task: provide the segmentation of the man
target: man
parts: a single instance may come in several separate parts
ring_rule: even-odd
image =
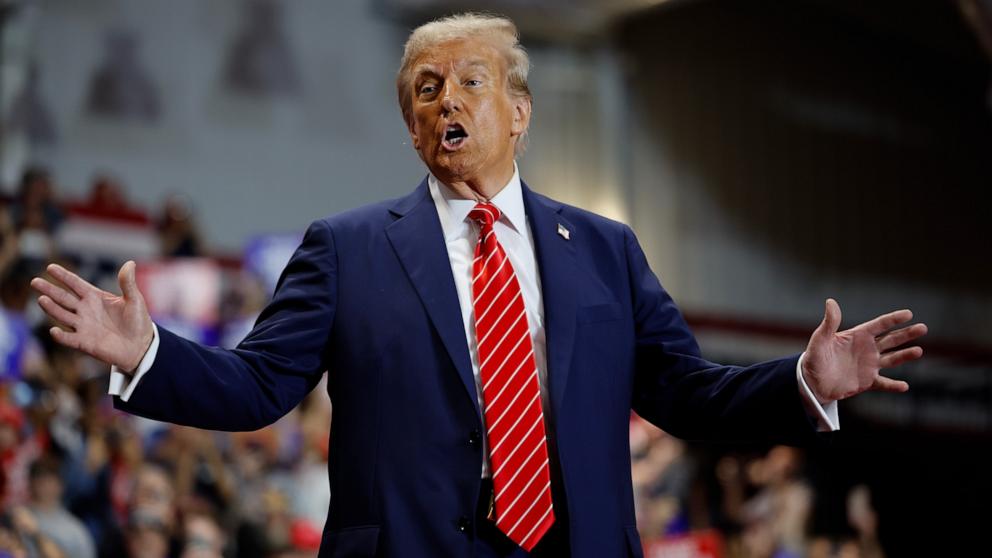
[[[285,270],[273,299],[245,340],[233,351],[201,347],[152,324],[134,281],[134,263],[125,264],[120,273],[122,297],[101,291],[56,265],[49,271],[64,287],[37,278],[40,305],[65,327],[52,328],[55,339],[117,366],[111,390],[118,407],[148,417],[206,428],[239,430],[263,427],[294,407],[327,371],[335,418],[328,465],[332,497],[320,556],[569,556],[597,558],[641,555],[632,502],[628,430],[630,408],[673,434],[691,438],[766,438],[799,443],[836,424],[832,402],[871,389],[905,391],[908,385],[878,375],[879,370],[921,356],[920,348],[895,349],[926,332],[922,324],[888,331],[912,318],[909,310],[894,312],[838,334],[840,310],[832,299],[800,362],[797,356],[743,368],[705,362],[675,305],[658,283],[629,227],[537,195],[519,180],[514,159],[528,128],[532,102],[527,87],[528,62],[511,21],[491,16],[461,15],[429,23],[415,30],[408,41],[397,80],[399,101],[413,144],[431,173],[411,195],[313,222]]]
[[[82,522],[65,508],[62,501],[64,488],[58,464],[47,457],[42,457],[30,466],[30,496],[29,509],[34,515],[39,532],[55,542],[66,556],[89,558],[96,556],[94,541],[91,535]]]

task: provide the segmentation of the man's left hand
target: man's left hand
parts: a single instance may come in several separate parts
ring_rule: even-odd
[[[835,300],[827,298],[824,319],[812,335],[803,358],[803,377],[817,399],[822,404],[850,397],[869,390],[896,392],[906,392],[910,386],[905,382],[885,377],[879,374],[880,369],[887,369],[920,358],[924,352],[920,346],[899,347],[924,335],[927,331],[926,324],[903,325],[912,319],[912,311],[902,310],[889,313],[844,331],[838,331],[841,321],[841,309]]]

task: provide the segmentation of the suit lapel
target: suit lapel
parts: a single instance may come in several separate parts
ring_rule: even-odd
[[[580,294],[576,292],[576,278],[578,273],[574,243],[581,242],[581,238],[574,238],[575,229],[560,213],[563,205],[532,192],[526,185],[522,184],[523,199],[534,239],[537,262],[540,271],[542,295],[544,308],[548,363],[548,379],[554,417],[559,414],[567,382],[573,348],[576,323],[576,309]],[[559,225],[568,231],[569,239],[559,233]]]
[[[412,194],[400,200],[390,211],[399,218],[386,227],[386,234],[405,271],[416,290],[454,365],[475,408],[479,412],[476,388],[461,315],[460,304],[456,290],[440,222],[425,179]]]

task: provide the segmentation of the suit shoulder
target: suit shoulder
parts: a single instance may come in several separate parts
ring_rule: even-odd
[[[591,228],[602,234],[610,236],[617,235],[623,236],[630,227],[626,224],[582,208],[561,202],[540,194],[534,193],[535,197],[540,201],[558,210],[561,215],[576,227]]]
[[[371,203],[337,213],[315,220],[311,226],[320,223],[326,226],[336,234],[346,235],[350,233],[368,232],[374,230],[381,230],[395,219],[391,212],[398,204],[411,196],[409,195]]]
[[[383,221],[388,218],[389,212],[389,207],[395,204],[395,200],[387,200],[364,205],[337,213],[329,215],[317,220],[322,222],[334,229],[338,229],[376,221]]]

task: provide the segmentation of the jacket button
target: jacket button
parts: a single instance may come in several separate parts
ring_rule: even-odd
[[[466,516],[462,516],[458,518],[456,525],[457,530],[462,533],[467,533],[471,527],[471,523],[470,519]]]
[[[473,446],[478,445],[481,441],[481,435],[480,431],[476,429],[470,432],[469,437],[469,444]]]

